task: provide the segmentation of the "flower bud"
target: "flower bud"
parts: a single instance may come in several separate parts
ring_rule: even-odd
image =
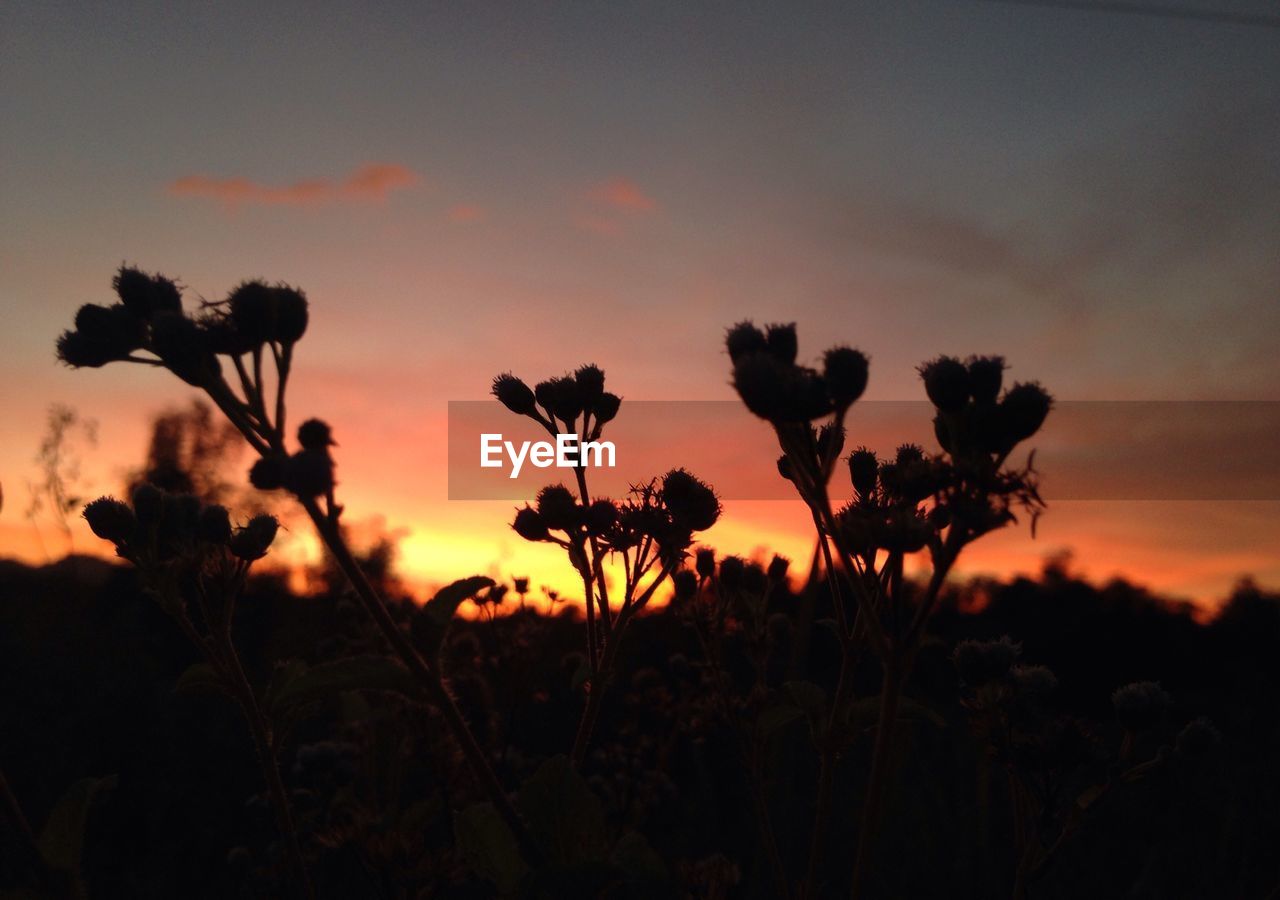
[[[687,603],[697,595],[699,578],[693,571],[682,569],[673,575],[672,580],[674,592],[673,601],[677,603]]]
[[[962,679],[971,687],[980,687],[992,681],[1001,679],[1010,673],[1021,651],[1021,646],[1006,635],[996,640],[990,641],[967,640],[959,642],[953,654],[953,660]]]
[[[825,353],[823,375],[833,404],[838,411],[846,409],[861,397],[866,388],[869,374],[869,365],[867,357],[859,351],[845,346],[839,346],[830,349]]]
[[[1221,741],[1221,735],[1210,719],[1202,716],[1189,722],[1177,736],[1175,745],[1176,752],[1186,760],[1199,760],[1209,755]]]
[[[288,476],[288,470],[289,462],[288,457],[277,455],[260,458],[252,466],[249,475],[250,483],[259,490],[275,490],[285,487]]]
[[[229,514],[226,508],[220,505],[215,504],[206,507],[201,511],[198,526],[198,533],[201,540],[215,544],[226,544],[231,538],[232,530]]]
[[[615,418],[619,410],[623,398],[608,392],[604,392],[595,401],[592,408],[593,416],[598,427],[607,423]]]
[[[736,364],[741,359],[749,355],[766,351],[769,347],[764,333],[749,321],[743,321],[730,328],[726,335],[726,346],[732,363]]]
[[[58,339],[56,347],[57,358],[65,364],[74,368],[98,368],[120,358],[111,347],[99,339],[86,332],[68,330],[63,332]]]
[[[722,559],[720,565],[720,582],[726,589],[737,590],[742,586],[745,573],[745,562],[741,557],[729,556]]]
[[[1141,681],[1126,685],[1116,690],[1112,695],[1112,701],[1118,721],[1129,731],[1143,731],[1159,725],[1172,703],[1170,696],[1155,681]]]
[[[849,504],[838,513],[837,520],[837,526],[841,535],[850,551],[857,555],[865,555],[873,548],[872,539],[872,530],[868,511],[855,505]]]
[[[547,528],[556,530],[567,531],[573,530],[579,524],[579,509],[573,494],[564,485],[551,485],[540,489],[535,502],[536,508]]]
[[[513,580],[513,588],[517,594],[526,594],[529,589],[530,582],[528,577],[515,577]]]
[[[773,324],[767,326],[766,337],[766,343],[768,352],[785,365],[794,365],[798,351],[798,342],[795,323]]]
[[[904,509],[895,509],[876,532],[876,543],[887,551],[906,554],[918,552],[926,546],[931,535],[932,531],[927,520],[912,510]]]
[[[845,438],[845,430],[843,426],[837,425],[833,422],[822,426],[817,432],[816,441],[818,456],[823,459],[837,458],[843,449]]]
[[[590,408],[600,398],[604,391],[605,374],[596,364],[587,364],[577,369],[574,374],[574,380],[585,408]]]
[[[1000,356],[970,356],[966,363],[968,372],[970,396],[977,404],[990,404],[996,401],[1000,392],[1005,364],[1004,358]]]
[[[782,386],[786,373],[784,366],[771,354],[758,352],[739,357],[735,363],[733,373],[733,385],[746,406],[753,414],[770,421],[775,421],[781,417],[786,400]]]
[[[1049,668],[1039,665],[1032,666],[1022,665],[1015,665],[1011,670],[1014,681],[1019,691],[1025,695],[1041,696],[1051,693],[1058,686],[1058,680],[1056,676]]]
[[[1015,384],[1004,396],[1000,403],[1000,409],[1008,437],[1015,443],[1031,437],[1039,430],[1052,407],[1052,397],[1036,382]]]
[[[152,323],[152,347],[163,363],[182,380],[196,387],[220,376],[220,366],[216,357],[207,351],[198,325],[192,320],[179,313],[162,311],[155,314]]]
[[[720,516],[722,506],[711,487],[682,468],[669,471],[663,478],[662,487],[663,501],[677,524],[691,531],[701,531],[712,527]]]
[[[535,396],[538,401],[550,415],[567,423],[574,421],[583,410],[582,397],[576,381],[572,377],[562,376],[539,383],[535,388]]]
[[[127,542],[133,535],[137,522],[134,514],[127,504],[110,497],[101,497],[87,504],[82,511],[82,515],[95,535],[118,546]]]
[[[494,378],[491,390],[492,395],[511,411],[519,415],[532,415],[535,410],[535,399],[534,392],[522,380],[510,373],[503,373]]]
[[[529,506],[518,509],[512,525],[513,529],[523,538],[530,541],[545,541],[549,536],[547,525],[540,514]]]
[[[297,430],[297,438],[299,443],[304,449],[320,451],[335,445],[332,436],[330,426],[324,421],[313,418],[302,423]]]
[[[851,480],[855,491],[860,498],[870,497],[875,491],[878,477],[879,463],[874,452],[864,447],[860,447],[848,458]]]
[[[149,483],[144,482],[135,487],[131,495],[131,501],[137,521],[144,526],[150,525],[159,521],[163,505],[164,494],[160,489]]]
[[[247,562],[255,561],[264,557],[276,536],[278,529],[278,521],[272,515],[260,515],[254,517],[244,526],[236,530],[230,538],[229,547],[233,555]]]
[[[903,444],[896,449],[895,461],[900,467],[922,462],[924,459],[924,454],[922,448],[915,444]]]
[[[796,392],[795,411],[792,421],[809,421],[830,414],[833,408],[825,378],[813,369],[805,368],[795,368],[796,379],[792,389]]]
[[[772,558],[767,569],[767,576],[769,580],[776,583],[785,579],[789,568],[790,562],[787,558],[775,554]]]
[[[777,469],[780,476],[789,481],[794,481],[790,459],[784,454],[777,458]]]
[[[132,351],[144,346],[146,335],[144,325],[121,305],[106,307],[94,304],[85,304],[76,313],[74,331],[65,332],[58,341],[58,357],[71,366],[97,368],[109,362],[126,358]]]
[[[702,547],[697,550],[695,556],[695,570],[699,576],[708,578],[714,576],[716,565],[715,553],[713,549],[708,547]]]
[[[275,337],[277,327],[278,305],[278,295],[275,289],[260,280],[244,281],[232,291],[228,299],[231,320],[238,331],[255,344],[263,344]]]
[[[227,316],[210,316],[197,321],[203,349],[210,353],[237,356],[251,352],[257,344],[241,333]]]
[[[964,406],[968,401],[970,388],[968,370],[965,365],[955,358],[943,356],[922,365],[918,370],[925,384],[928,397],[935,407],[944,412],[953,412]]]
[[[292,344],[298,341],[305,333],[309,320],[308,302],[305,294],[302,290],[281,284],[273,289],[276,301],[276,314],[272,338],[280,344]]]
[[[285,484],[294,494],[303,499],[323,496],[331,492],[335,484],[334,463],[326,448],[319,449],[303,449],[288,458]]]
[[[585,524],[590,533],[597,536],[602,535],[610,529],[617,522],[618,512],[617,506],[609,499],[598,499],[589,506],[584,515]]]
[[[181,312],[181,294],[175,282],[158,274],[149,275],[136,268],[122,266],[113,279],[113,288],[125,308],[133,315],[141,319],[150,319],[155,313],[163,311]]]

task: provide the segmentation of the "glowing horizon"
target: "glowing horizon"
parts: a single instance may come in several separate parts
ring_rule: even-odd
[[[448,400],[485,398],[490,378],[507,369],[536,380],[596,361],[625,400],[732,399],[722,334],[736,320],[797,321],[805,357],[844,341],[871,355],[870,399],[920,399],[915,366],[936,354],[1003,353],[1013,378],[1039,379],[1061,400],[1280,400],[1278,222],[1280,203],[1280,74],[1271,31],[1010,8],[1002,4],[842,5],[803,16],[660,4],[651,10],[437,9],[392,4],[347,18],[219,5],[184,18],[129,4],[88,11],[38,4],[6,9],[0,65],[4,215],[0,217],[0,374],[6,414],[0,418],[0,556],[44,559],[24,512],[47,407],[61,401],[100,422],[100,446],[86,458],[85,493],[118,492],[126,470],[141,463],[150,417],[192,396],[177,380],[130,366],[76,373],[54,363],[53,344],[82,302],[108,302],[110,277],[122,260],[183,279],[190,304],[219,299],[245,277],[288,281],[308,291],[313,313],[293,377],[290,419],[322,416],[338,431],[338,478],[352,524],[402,534],[403,566],[421,584],[492,570],[573,585],[568,565],[520,542],[508,527],[512,504],[447,501],[444,436]],[[962,561],[962,572],[1031,573],[1064,548],[1093,580],[1122,575],[1164,592],[1210,604],[1243,575],[1280,585],[1280,502],[1053,503],[1034,542],[1024,525],[978,543]],[[733,503],[707,540],[726,553],[775,548],[803,567],[809,526],[797,504]],[[1211,452],[1189,465],[1215,466]]]

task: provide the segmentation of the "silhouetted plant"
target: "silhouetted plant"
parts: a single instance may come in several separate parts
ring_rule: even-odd
[[[806,889],[815,892],[828,822],[835,761],[846,738],[840,726],[853,699],[852,671],[861,649],[869,646],[883,669],[878,721],[852,879],[854,897],[861,893],[886,787],[892,737],[902,690],[946,577],[965,545],[1013,520],[1016,508],[1028,511],[1034,519],[1042,507],[1031,465],[1012,470],[1004,465],[1017,444],[1036,434],[1052,406],[1051,396],[1036,384],[1015,384],[1001,395],[1004,361],[999,357],[937,358],[919,368],[926,392],[935,409],[934,427],[942,453],[928,453],[913,444],[900,447],[888,461],[861,447],[847,457],[854,498],[836,512],[828,486],[845,446],[845,417],[867,387],[869,365],[863,353],[841,345],[824,353],[821,370],[797,364],[798,346],[794,324],[775,324],[763,330],[746,321],[729,329],[726,338],[734,387],[749,410],[772,425],[782,451],[777,467],[810,509],[828,574],[842,662],[825,729],[819,736],[821,763]],[[923,591],[903,576],[906,556],[926,552],[932,571]],[[842,588],[847,585],[853,598],[848,603]]]
[[[273,516],[259,515],[234,528],[225,506],[203,504],[194,495],[168,493],[144,482],[134,489],[130,504],[105,496],[85,506],[83,516],[96,536],[114,544],[118,555],[135,565],[145,590],[185,635],[204,660],[183,674],[179,687],[213,687],[228,694],[240,707],[248,724],[275,816],[303,894],[314,895],[287,795],[279,773],[278,738],[243,667],[232,638],[234,614],[252,564],[264,557],[276,536],[279,524]]]
[[[297,429],[298,450],[289,452],[286,439],[286,392],[296,345],[305,333],[310,316],[305,293],[288,285],[247,280],[220,302],[203,302],[195,316],[183,312],[181,289],[174,280],[122,266],[112,283],[119,301],[109,307],[87,304],[77,312],[74,328],[63,333],[56,344],[59,358],[72,367],[97,368],[114,361],[165,369],[205,393],[261,457],[249,472],[252,484],[262,490],[286,489],[298,500],[392,650],[420,684],[426,698],[440,711],[470,768],[529,859],[542,855],[455,703],[435,662],[419,652],[355,560],[339,523],[342,507],[336,502],[331,430],[322,420],[308,419]],[[236,389],[224,375],[224,361],[230,366]]]
[[[579,767],[590,743],[621,643],[629,625],[683,561],[695,533],[712,527],[722,513],[719,501],[711,487],[683,469],[673,469],[660,478],[634,485],[623,502],[590,496],[584,461],[579,459],[575,471],[577,494],[563,485],[546,486],[538,493],[535,504],[518,509],[511,527],[526,540],[562,546],[583,584],[586,624],[586,703],[569,758]],[[495,377],[491,393],[513,413],[533,419],[551,435],[574,434],[581,444],[601,439],[605,426],[617,416],[622,398],[605,390],[605,373],[592,363],[566,375],[538,383],[534,389],[509,372]],[[620,560],[625,574],[622,595],[616,606],[610,601],[604,566],[607,559]]]
[[[952,656],[962,680],[962,703],[969,712],[972,730],[986,748],[989,760],[1004,769],[1008,783],[1014,846],[1013,900],[1023,900],[1067,846],[1121,789],[1169,771],[1175,784],[1180,775],[1199,776],[1202,765],[1221,739],[1217,730],[1207,718],[1192,719],[1178,734],[1173,744],[1160,744],[1151,755],[1140,759],[1139,741],[1159,732],[1173,706],[1169,694],[1153,681],[1130,682],[1113,692],[1112,703],[1123,736],[1113,752],[1076,719],[1056,713],[1050,703],[1059,681],[1047,667],[1018,663],[1022,648],[1006,636],[994,641],[962,641]]]
[[[68,517],[84,502],[78,493],[81,464],[80,450],[95,447],[97,440],[97,421],[83,417],[72,407],[62,404],[54,404],[48,410],[45,430],[35,459],[41,474],[40,482],[27,482],[30,499],[26,514],[44,551],[47,555],[38,522],[41,513],[48,511],[64,536],[69,552],[74,546]]]

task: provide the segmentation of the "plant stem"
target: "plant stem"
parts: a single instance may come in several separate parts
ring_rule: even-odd
[[[47,874],[46,867],[35,836],[27,818],[2,769],[0,769],[0,796],[3,800],[5,809],[14,831],[18,833],[33,867],[42,878]]]
[[[656,590],[670,574],[674,566],[667,563],[635,602],[625,602],[614,621],[614,627],[606,638],[602,660],[592,678],[586,704],[576,734],[570,757],[573,768],[580,768],[588,747],[603,705],[603,697],[615,663],[623,634],[632,617],[645,606]]]
[[[847,647],[842,647],[842,655],[827,733],[822,736],[822,741],[814,818],[812,826],[808,861],[805,880],[805,897],[816,897],[818,870],[827,832],[834,784],[834,775],[837,761],[836,743],[831,732],[835,723],[838,710],[842,710],[847,703],[853,680],[850,662],[851,655]]]
[[[290,860],[301,885],[301,893],[310,900],[314,900],[315,892],[302,852],[297,830],[287,795],[279,771],[279,766],[268,723],[245,676],[234,650],[224,646],[230,663],[230,673],[238,700],[249,726],[276,818],[278,828],[288,845]]]
[[[893,734],[906,667],[901,660],[890,658],[885,660],[879,715],[866,796],[863,805],[850,894],[856,900],[861,896],[871,856],[887,784]]]
[[[543,858],[542,852],[493,770],[438,672],[426,662],[390,615],[383,602],[357,563],[335,522],[321,511],[314,498],[301,498],[301,502],[326,545],[333,554],[361,602],[394,651],[422,686],[428,699],[437,707],[476,779],[512,832],[528,862],[535,867]]]

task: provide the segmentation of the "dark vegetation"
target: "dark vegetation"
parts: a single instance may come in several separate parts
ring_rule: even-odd
[[[683,468],[640,482],[620,501],[592,495],[583,468],[572,486],[548,485],[511,523],[521,538],[560,546],[586,604],[544,617],[524,607],[528,584],[465,577],[420,605],[398,595],[386,545],[360,558],[349,544],[335,488],[332,428],[316,418],[287,429],[286,386],[309,313],[303,293],[253,281],[189,314],[174,281],[125,268],[115,280],[118,304],[83,307],[57,345],[62,361],[86,369],[118,361],[170,371],[220,411],[226,431],[162,419],[147,465],[121,500],[103,498],[84,506],[85,519],[129,567],[76,558],[37,571],[10,564],[0,571],[4,720],[4,849],[0,873],[21,897],[197,897],[1141,897],[1266,896],[1277,884],[1276,707],[1280,600],[1244,583],[1210,625],[1125,583],[1095,589],[1051,564],[1040,580],[955,586],[947,577],[970,542],[1043,513],[1029,441],[1053,407],[1036,382],[1006,385],[1000,357],[936,358],[919,370],[935,412],[936,451],[906,444],[888,455],[846,447],[846,417],[867,384],[867,358],[847,346],[828,349],[817,369],[800,364],[795,326],[736,324],[726,337],[733,382],[747,410],[770,423],[779,441],[778,471],[813,515],[816,567],[800,590],[787,579],[788,561],[721,557],[697,539],[723,512],[712,488]],[[623,406],[594,364],[530,387],[510,373],[494,379],[496,399],[549,431],[597,438]],[[301,507],[331,558],[321,595],[298,598],[262,568],[282,513]],[[235,434],[254,451],[250,496],[217,472]],[[465,602],[482,610],[474,622],[456,615]],[[923,565],[923,578],[907,577],[908,557]]]
[[[1118,784],[1115,796],[1098,804],[1030,894],[1037,897],[1266,897],[1277,880],[1275,849],[1280,833],[1277,709],[1280,705],[1280,599],[1244,584],[1208,626],[1124,583],[1095,588],[1052,569],[1037,581],[971,585],[944,599],[908,694],[915,701],[900,726],[898,765],[873,896],[1007,897],[1015,864],[1006,761],[975,728],[949,649],[962,639],[1018,635],[1026,663],[1051,667],[1059,681],[1045,703],[1051,721],[1078,728],[1060,763],[1068,788],[1112,779],[1123,736],[1110,699],[1117,685],[1157,678],[1173,699],[1164,721],[1140,737],[1133,758],[1165,761],[1148,778]],[[285,866],[254,751],[235,705],[208,689],[174,687],[198,656],[168,618],[141,594],[134,572],[84,559],[38,569],[0,566],[1,623],[3,767],[37,832],[69,787],[81,779],[114,776],[116,785],[94,802],[84,834],[83,879],[90,897],[202,897],[279,896],[274,877]],[[583,774],[603,817],[602,841],[633,831],[642,834],[663,865],[635,859],[633,872],[654,872],[654,881],[610,896],[774,896],[753,826],[736,722],[712,701],[711,672],[685,617],[668,608],[638,619]],[[284,744],[281,764],[322,897],[493,896],[493,890],[457,850],[452,812],[480,799],[439,725],[395,693],[364,691],[320,698]],[[444,650],[455,693],[505,782],[515,786],[565,748],[580,711],[581,617],[521,614],[508,596],[503,617],[454,624]],[[252,681],[266,684],[278,659],[301,658],[315,665],[380,646],[349,596],[294,597],[273,577],[254,580],[239,607],[236,638]],[[771,807],[786,859],[802,866],[816,774],[807,720],[788,711],[781,664],[767,678],[780,699],[766,759]],[[850,848],[867,762],[865,734],[840,764],[830,841]],[[787,658],[800,599],[781,591],[770,600],[772,653]],[[727,641],[722,662],[742,695],[752,679],[749,650],[740,636]],[[1210,716],[1223,739],[1203,754],[1178,733],[1197,717]],[[815,639],[808,668],[819,683],[839,665],[834,639]],[[6,830],[4,882],[31,882],[19,842]],[[877,672],[869,665],[859,680],[873,697]],[[976,593],[988,605],[980,612],[958,612]],[[1054,772],[1037,758],[1018,764]],[[574,896],[556,886],[546,896]]]

